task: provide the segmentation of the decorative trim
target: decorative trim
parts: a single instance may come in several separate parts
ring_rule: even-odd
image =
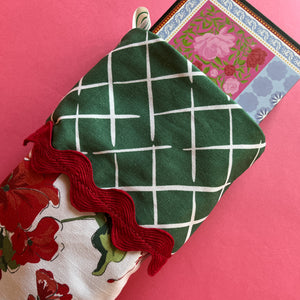
[[[153,228],[145,228],[138,225],[135,218],[135,208],[134,203],[130,195],[121,190],[115,189],[102,189],[96,186],[93,179],[93,171],[91,163],[87,157],[78,151],[72,150],[58,150],[53,148],[51,144],[52,136],[53,122],[49,121],[42,127],[30,136],[24,142],[25,146],[29,141],[34,143],[32,151],[31,165],[34,171],[38,173],[49,174],[66,174],[69,178],[71,183],[70,196],[71,204],[78,210],[82,212],[100,212],[109,214],[112,220],[111,238],[115,247],[123,251],[144,251],[152,254],[152,259],[148,267],[148,271],[149,275],[153,275],[159,271],[171,255],[172,250],[174,246],[174,241],[171,235],[165,231]]]
[[[294,40],[284,32],[269,19],[261,13],[254,7],[251,4],[244,0],[232,0],[236,3],[262,24],[275,35],[298,54],[300,55],[300,45]]]
[[[267,48],[278,57],[282,60],[292,69],[297,73],[300,74],[300,58],[298,53],[289,47],[282,38],[280,34],[275,30],[270,31],[270,25],[267,29],[264,23],[262,21],[262,17],[267,20],[271,23],[267,18],[260,14],[261,17],[256,16],[254,12],[250,13],[251,11],[250,9],[246,10],[238,3],[234,0],[209,0],[221,9],[242,27],[258,40]],[[298,44],[298,51],[300,52],[300,47]],[[294,40],[294,45],[297,44]],[[292,40],[291,38],[288,39]]]
[[[188,0],[179,0],[174,3],[161,18],[154,24],[150,30],[151,31],[156,34],[160,31],[163,26],[172,18],[175,14]]]

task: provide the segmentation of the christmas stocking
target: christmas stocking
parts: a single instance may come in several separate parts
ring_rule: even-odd
[[[254,121],[195,66],[160,38],[148,31],[149,25],[141,13],[136,15],[143,29],[137,28],[127,33],[118,46],[85,75],[63,99],[44,125],[24,141],[33,145],[32,151],[2,183],[0,189],[0,299],[115,299],[128,279],[147,255],[152,257],[147,271],[152,275],[184,244],[206,218],[233,181],[255,162],[265,148],[264,134]]]

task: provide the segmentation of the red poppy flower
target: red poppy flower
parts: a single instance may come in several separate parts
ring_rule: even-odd
[[[55,219],[48,217],[44,217],[38,224],[35,230],[31,231],[25,231],[18,227],[15,231],[11,238],[13,249],[16,251],[12,259],[16,261],[18,264],[23,265],[27,263],[38,263],[42,259],[50,261],[57,252],[58,250],[58,245],[54,238],[56,233],[59,229],[59,225]]]
[[[36,279],[38,295],[37,299],[42,300],[71,300],[72,296],[69,292],[69,287],[65,284],[61,284],[55,281],[52,272],[44,270],[45,269],[41,269],[37,271],[36,272]],[[36,300],[36,299],[33,295],[29,295],[27,300]]]
[[[36,217],[48,204],[50,200],[55,205],[59,204],[58,192],[56,188],[53,187],[53,183],[56,179],[58,175],[44,175],[35,173],[31,168],[29,160],[23,160],[13,172],[13,173],[4,180],[0,186],[0,224],[6,227],[7,230],[13,232],[18,225],[25,229],[29,228]]]
[[[247,58],[247,66],[250,67],[254,68],[258,65],[260,65],[264,64],[267,53],[263,50],[259,48],[254,48],[250,53]]]

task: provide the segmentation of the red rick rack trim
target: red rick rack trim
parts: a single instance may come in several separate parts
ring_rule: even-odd
[[[111,238],[115,247],[123,251],[144,251],[152,254],[152,259],[148,267],[148,274],[153,275],[159,271],[169,258],[174,245],[174,241],[171,235],[163,230],[150,228],[144,228],[138,225],[135,218],[135,208],[134,203],[130,195],[121,190],[115,189],[102,189],[96,186],[93,179],[93,171],[92,166],[88,158],[81,153],[73,150],[58,150],[53,148],[51,144],[53,124],[50,120],[42,127],[24,141],[24,146],[29,142],[34,142],[31,161],[32,167],[36,173],[51,174],[65,174],[69,177],[71,185],[70,192],[70,196],[71,204],[78,210],[82,212],[100,212],[109,214],[112,220]]]

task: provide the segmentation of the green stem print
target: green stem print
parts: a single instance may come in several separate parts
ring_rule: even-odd
[[[110,226],[111,222],[109,217],[106,218],[102,213],[97,216],[97,221],[100,227],[94,234],[92,237],[92,243],[95,248],[101,253],[101,257],[98,263],[96,268],[92,274],[96,276],[103,275],[107,267],[110,262],[119,262],[123,260],[126,254],[127,253],[118,249],[112,244],[110,236]]]
[[[12,244],[8,236],[8,232],[2,228],[1,227],[0,234],[0,280],[1,278],[1,272],[7,272],[8,270],[12,272],[12,271],[16,271],[19,267],[20,265],[17,264],[15,260],[11,260],[15,252],[12,247]]]
[[[74,217],[75,218],[64,219],[59,222],[63,223],[71,222],[79,220],[92,219],[96,219],[96,215],[87,215],[89,216]]]
[[[110,262],[119,262],[123,260],[126,254],[127,253],[118,249],[112,244],[110,232],[111,230],[111,222],[110,217],[100,213],[92,215],[88,215],[71,218],[64,219],[59,222],[62,224],[85,220],[95,220],[100,228],[92,235],[91,239],[92,245],[102,254],[96,268],[92,273],[93,275],[98,276],[103,275],[107,267]],[[14,272],[18,270],[20,266],[16,261],[12,259],[15,253],[14,249],[13,249],[11,240],[9,236],[9,232],[4,228],[0,228],[0,280],[2,276],[2,272],[8,272],[6,271]]]
[[[111,239],[110,232],[111,224],[110,217],[105,215],[101,213],[96,213],[98,214],[78,217],[61,220],[61,223],[65,223],[82,220],[93,219],[99,224],[99,228],[93,235],[91,239],[93,246],[102,254],[96,268],[92,273],[93,275],[98,276],[103,275],[107,267],[110,262],[121,262],[127,253],[118,249],[112,244]]]

